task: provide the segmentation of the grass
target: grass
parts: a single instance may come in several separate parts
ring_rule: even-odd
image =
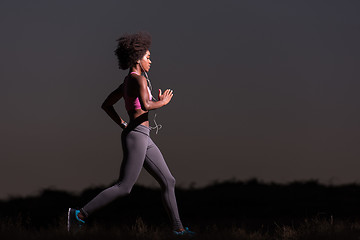
[[[275,223],[271,226],[261,227],[257,230],[250,231],[241,226],[219,227],[216,225],[207,226],[199,228],[193,225],[191,230],[195,230],[198,234],[192,239],[207,240],[231,240],[235,239],[244,240],[333,240],[337,239],[346,240],[360,240],[360,222],[352,222],[344,220],[335,221],[332,219],[322,219],[314,218],[312,219],[306,219],[296,225],[283,225]],[[66,232],[65,219],[61,219],[61,224],[57,226],[50,226],[42,228],[32,228],[30,224],[24,225],[22,221],[2,220],[0,226],[0,239],[4,240],[9,239],[14,240],[18,239],[39,240],[45,239],[54,240],[62,239],[87,240],[110,240],[115,239],[138,240],[159,240],[180,239],[172,235],[172,234],[166,226],[151,226],[144,223],[139,217],[133,225],[111,226],[107,226],[96,224],[86,227],[80,232],[76,234],[70,234]]]

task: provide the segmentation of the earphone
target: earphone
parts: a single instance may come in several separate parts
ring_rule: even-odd
[[[140,66],[144,73],[145,77],[147,80],[149,86],[151,97],[151,99],[155,99],[153,100],[158,101],[158,99],[157,99],[153,96],[151,92],[152,92],[152,86],[149,78],[148,75],[142,66],[140,60],[138,62]],[[153,122],[154,120],[155,126],[156,127],[151,127],[150,125],[150,129],[152,130],[156,129],[156,134],[158,134],[158,132],[162,127],[162,125],[161,124],[157,124],[156,120],[155,120],[157,115],[155,111]]]

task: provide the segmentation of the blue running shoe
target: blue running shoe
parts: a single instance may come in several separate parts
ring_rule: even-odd
[[[190,231],[188,227],[184,227],[186,228],[182,231],[173,231],[175,235],[180,236],[192,237],[195,236],[195,232]]]
[[[67,228],[68,232],[75,233],[79,231],[84,223],[86,222],[84,221],[79,218],[78,217],[78,213],[79,215],[80,211],[72,208],[69,208],[68,213]]]

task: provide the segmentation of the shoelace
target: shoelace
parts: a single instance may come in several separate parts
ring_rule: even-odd
[[[79,224],[81,227],[83,223],[84,225],[85,221],[80,219],[78,216],[78,215],[80,212],[81,211],[77,210],[75,212],[75,217],[80,223]]]

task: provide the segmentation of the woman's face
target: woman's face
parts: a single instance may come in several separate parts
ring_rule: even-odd
[[[144,55],[142,59],[140,59],[140,63],[143,70],[144,71],[148,72],[150,68],[151,63],[150,56],[150,52],[151,51],[147,50],[145,55]]]

